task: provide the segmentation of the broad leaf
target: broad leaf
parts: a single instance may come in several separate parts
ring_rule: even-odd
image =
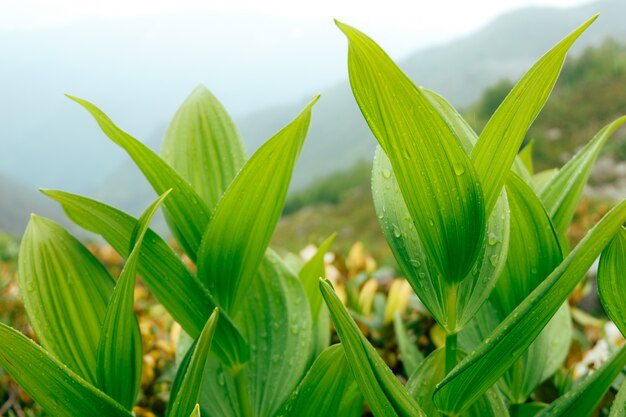
[[[535,63],[510,92],[492,116],[483,130],[477,143],[472,152],[472,159],[482,185],[485,198],[486,213],[490,213],[495,204],[528,129],[533,122],[547,100],[557,79],[566,56],[567,52],[574,42],[598,16],[594,16],[574,31],[560,42]]]
[[[206,364],[208,359],[212,340],[218,320],[218,309],[216,308],[206,324],[197,341],[187,355],[191,356],[184,366],[179,367],[175,383],[170,395],[170,403],[167,410],[167,417],[185,417],[194,407],[199,410],[197,406],[200,400],[205,373]]]
[[[469,322],[487,299],[496,282],[498,277],[504,266],[508,246],[509,224],[509,213],[507,200],[504,191],[488,222],[486,236],[482,243],[481,251],[474,267],[460,284],[456,298],[453,302],[456,310],[456,319],[450,322],[450,301],[446,289],[448,284],[443,277],[430,268],[422,237],[414,227],[403,197],[399,191],[395,173],[387,156],[379,146],[375,157],[372,172],[372,189],[375,208],[386,240],[406,278],[419,298],[440,325],[450,333],[456,332]]]
[[[614,322],[622,334],[626,336],[626,229],[622,228],[611,241],[601,255],[598,270],[597,279],[598,289],[602,303],[607,314]]]
[[[262,262],[252,283],[249,293],[234,318],[251,346],[251,359],[236,372],[230,372],[215,361],[209,361],[201,405],[203,417],[235,417],[252,415],[258,417],[272,417],[291,394],[306,372],[312,340],[312,320],[306,295],[299,280],[284,264],[274,252],[268,251]]]
[[[465,409],[500,378],[504,373],[524,352],[554,315],[612,237],[619,231],[626,220],[626,200],[615,207],[594,227],[568,256],[495,330],[483,343],[448,374],[435,393],[434,400],[439,409],[450,414],[458,413]]]
[[[343,304],[337,296],[330,282],[326,280],[320,280],[320,287],[325,301],[329,309],[339,336],[343,345],[347,361],[362,394],[373,413],[378,417],[418,417],[426,415],[417,403],[411,398],[406,390],[380,357],[376,351],[362,334]]]
[[[295,162],[300,152],[310,123],[311,109],[319,97],[315,97],[300,115],[257,150],[244,166],[222,197],[204,234],[198,257],[198,276],[208,287],[225,311],[232,315],[240,305],[235,301],[242,300],[249,288],[252,280],[268,246],[272,234],[281,214]]]
[[[531,139],[527,145],[520,151],[518,155],[520,160],[521,160],[530,175],[534,175],[533,160],[532,155],[534,147],[535,141],[534,139]]]
[[[349,75],[354,96],[370,128],[390,160],[398,181],[399,189],[428,258],[429,268],[453,285],[464,279],[474,265],[483,241],[486,219],[482,192],[476,171],[453,131],[429,100],[394,63],[377,44],[361,32],[347,25],[336,23],[349,39]]]
[[[68,417],[96,415],[115,417],[131,417],[130,413],[121,405],[114,401],[46,352],[32,341],[20,333],[0,322],[0,364],[31,397],[48,413],[57,417]]]
[[[22,240],[19,259],[19,280],[21,293],[30,322],[42,346],[51,354],[91,384],[97,385],[96,367],[98,343],[108,303],[115,284],[111,277],[102,265],[81,243],[55,222],[36,215],[32,215]],[[139,344],[139,331],[135,329],[135,335]]]
[[[596,408],[615,379],[626,365],[626,346],[624,346],[596,371],[589,375],[581,382],[565,395],[560,397],[556,400],[547,408],[537,415],[537,417],[587,417],[591,415]]]
[[[162,158],[186,179],[206,203],[210,210],[214,210],[220,198],[244,163],[247,157],[243,143],[231,118],[221,104],[205,86],[198,85],[179,108],[169,126],[164,139],[162,150]]]
[[[137,319],[134,313],[134,292],[137,269],[142,243],[150,222],[158,209],[170,191],[161,196],[145,210],[138,224],[138,232],[132,250],[117,282],[108,305],[101,331],[99,342],[96,373],[100,389],[131,411],[140,388],[142,364],[142,344],[133,336],[138,326]]]
[[[163,239],[151,230],[147,230],[145,241],[142,246],[138,269],[143,281],[160,302],[191,337],[197,338],[217,304],[202,284],[190,272],[184,264]],[[61,191],[43,190],[44,194],[59,202],[70,219],[78,225],[101,236],[124,258],[128,258],[133,232],[137,225],[137,219],[117,209],[94,200]],[[249,356],[248,346],[230,318],[225,313],[221,312],[214,339],[212,352],[228,367],[233,367],[245,362]]]
[[[291,398],[277,417],[308,417],[329,416],[358,417],[362,416],[363,399],[346,359],[342,345],[338,344],[325,349],[315,361]]]
[[[431,353],[419,366],[411,376],[407,384],[406,388],[409,393],[420,405],[428,417],[444,417],[436,408],[432,400],[432,396],[437,383],[442,380],[445,375],[445,350],[441,348]],[[503,417],[508,416],[508,411],[500,393],[495,387],[491,389],[476,402],[465,412],[460,416],[464,417]],[[464,357],[465,353],[458,351],[460,357]]]
[[[90,112],[104,133],[116,144],[124,149],[143,173],[154,189],[159,195],[171,188],[172,192],[165,205],[166,211],[166,218],[175,236],[189,257],[194,261],[201,242],[203,233],[209,221],[211,213],[208,207],[187,181],[150,149],[115,125],[100,109],[85,100],[74,97],[68,96]]]

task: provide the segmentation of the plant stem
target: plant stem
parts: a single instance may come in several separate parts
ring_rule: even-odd
[[[242,417],[253,417],[253,412],[250,400],[246,382],[244,376],[243,368],[240,368],[234,371],[234,381],[235,383],[239,401],[241,414]]]
[[[458,284],[454,284],[446,288],[447,293],[448,313],[447,334],[445,344],[445,373],[448,374],[453,369],[456,364],[457,352],[457,332],[456,328],[457,312],[457,302]]]

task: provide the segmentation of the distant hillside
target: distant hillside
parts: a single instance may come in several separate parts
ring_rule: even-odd
[[[65,225],[69,224],[68,223],[61,209],[53,202],[47,199],[36,190],[33,190],[17,181],[6,176],[0,175],[0,232],[4,231],[17,238],[21,237],[29,220],[30,214],[35,213],[52,219]]]
[[[602,16],[579,40],[572,51],[578,55],[586,46],[599,44],[607,35],[626,42],[626,27],[623,23],[626,12],[626,2],[622,0],[602,0],[572,9],[530,8],[520,10],[502,16],[474,34],[443,45],[420,51],[399,63],[415,82],[440,92],[456,106],[462,108],[477,100],[485,89],[501,79],[518,77],[538,58],[571,30],[597,12],[602,12]],[[296,167],[292,184],[294,189],[305,187],[317,178],[326,174],[351,167],[357,160],[371,160],[375,146],[375,141],[364,122],[346,81],[322,92],[322,97],[314,108],[310,131],[301,156]],[[153,196],[146,183],[128,163],[91,193],[138,214],[150,201],[142,196]],[[295,116],[311,97],[305,97],[299,102],[276,107],[235,120],[251,153]]]

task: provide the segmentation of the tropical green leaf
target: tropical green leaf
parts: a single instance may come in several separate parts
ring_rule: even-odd
[[[97,389],[25,336],[0,322],[0,364],[15,380],[42,408],[55,417],[69,417],[94,415],[116,417],[131,417],[130,413],[121,405]]]
[[[602,253],[598,267],[597,282],[601,301],[608,316],[616,325],[622,334],[626,336],[626,228],[622,228],[611,241]]]
[[[281,411],[275,417],[310,417],[327,416],[358,417],[362,416],[363,398],[355,381],[347,361],[341,344],[336,344],[325,349],[315,361],[291,398]]]
[[[142,243],[150,222],[170,191],[167,191],[148,207],[141,217],[137,225],[138,229],[137,236],[134,240],[133,248],[117,282],[107,308],[100,335],[98,351],[96,374],[99,388],[131,411],[140,388],[142,363],[142,344],[133,336],[138,326],[137,318],[134,313],[134,292],[137,269]]]
[[[96,369],[98,345],[102,325],[115,283],[104,267],[81,243],[55,222],[36,215],[32,215],[23,237],[18,261],[20,290],[30,322],[42,346],[53,356],[66,365],[89,383],[97,385]],[[138,329],[135,336],[139,338]]]
[[[490,213],[496,202],[527,131],[547,100],[557,79],[566,56],[567,52],[574,42],[598,16],[594,16],[570,34],[549,51],[532,66],[511,91],[492,116],[483,130],[472,152],[472,159],[482,185],[485,201],[486,212]]]
[[[210,210],[214,210],[220,198],[241,168],[247,157],[243,143],[231,118],[221,104],[205,86],[199,84],[186,99],[175,114],[167,130],[162,147],[162,158],[185,178],[202,198]]]
[[[393,318],[394,330],[402,363],[407,376],[412,375],[419,365],[424,359],[424,357],[415,344],[410,339],[401,317],[400,312],[396,311]]]
[[[188,355],[190,355],[190,360],[180,367],[176,377],[178,381],[174,385],[177,389],[172,389],[170,396],[170,404],[167,411],[167,417],[185,417],[199,403],[201,395],[207,361],[210,352],[211,344],[217,325],[219,315],[217,307],[208,320],[201,334]]]
[[[504,191],[496,207],[491,214],[487,228],[487,238],[483,240],[481,251],[474,267],[458,287],[456,301],[449,300],[447,289],[448,284],[443,277],[432,270],[426,260],[427,256],[422,244],[422,238],[414,227],[406,205],[399,191],[395,173],[388,158],[379,146],[375,156],[372,172],[372,188],[375,209],[385,238],[406,278],[421,301],[439,324],[449,333],[456,332],[472,319],[488,297],[496,282],[505,264],[508,245],[509,227],[509,214],[508,205]],[[450,319],[451,310],[456,311],[456,318]],[[449,308],[452,301],[454,309]]]
[[[173,190],[165,205],[166,218],[173,233],[189,257],[195,261],[202,237],[211,216],[210,210],[188,182],[163,160],[146,146],[119,128],[98,108],[89,102],[79,98],[68,96],[86,109],[94,118],[107,137],[116,144],[124,149],[143,173],[157,194],[161,194],[169,189]]]
[[[329,309],[339,336],[343,345],[347,361],[362,394],[373,413],[378,417],[418,417],[426,415],[417,403],[411,398],[406,390],[380,357],[376,351],[362,334],[343,304],[336,295],[331,283],[327,280],[320,280],[320,287],[325,301]]]
[[[528,403],[520,404],[515,404],[511,405],[510,410],[510,417],[534,417],[547,407],[547,405],[543,403],[533,402]]]
[[[408,381],[406,388],[409,393],[420,405],[428,417],[444,417],[436,408],[432,400],[432,396],[437,383],[442,380],[445,375],[445,349],[441,348],[431,353],[417,368]],[[462,417],[508,417],[508,411],[501,395],[496,387],[492,388],[470,407],[467,411],[462,414]],[[458,351],[459,357],[465,357],[464,352]]]
[[[151,230],[148,230],[141,251],[138,270],[145,284],[160,302],[191,337],[197,338],[217,304],[213,298],[196,277],[192,275],[184,264],[163,239]],[[43,190],[43,193],[60,203],[70,219],[78,225],[101,236],[124,258],[128,258],[133,232],[137,225],[137,219],[117,209],[94,200],[61,191]],[[214,336],[212,353],[228,367],[234,367],[247,361],[249,356],[248,346],[231,319],[224,313],[220,311],[220,319]]]
[[[209,361],[201,402],[202,414],[207,417],[237,417],[241,416],[272,417],[295,389],[307,370],[312,340],[312,322],[307,297],[300,281],[273,251],[269,250],[263,259],[255,277],[252,281],[250,291],[234,318],[251,346],[251,359],[237,371],[231,373],[215,361]]]
[[[602,128],[595,137],[572,158],[568,161],[540,192],[539,196],[552,219],[556,230],[559,236],[564,236],[570,223],[594,164],[602,148],[611,135],[626,121],[625,115]]]
[[[586,377],[570,391],[556,400],[548,407],[536,416],[538,417],[587,417],[591,415],[596,408],[615,379],[626,365],[626,346],[624,346],[596,371]]]
[[[428,258],[430,268],[443,276],[447,282],[457,283],[464,279],[474,265],[482,246],[486,219],[482,192],[476,171],[453,131],[429,100],[393,62],[378,45],[365,35],[352,27],[337,22],[338,27],[347,35],[349,42],[349,75],[354,96],[369,126],[390,160],[398,181],[399,189]]]
[[[220,200],[213,216],[204,234],[198,257],[198,277],[205,283],[225,311],[231,314],[242,306],[236,300],[242,300],[249,288],[264,254],[282,211],[294,166],[304,141],[310,121],[312,107],[319,97],[315,97],[300,115],[257,150],[244,166]]]
[[[466,408],[499,379],[504,373],[524,352],[554,315],[603,249],[607,243],[621,228],[626,219],[626,201],[623,201],[611,210],[585,237],[560,265],[516,308],[476,350],[471,353],[442,381],[434,395],[434,401],[438,408],[444,412],[454,414]]]
[[[622,382],[621,386],[616,396],[611,409],[609,417],[622,417],[626,416],[626,383]]]

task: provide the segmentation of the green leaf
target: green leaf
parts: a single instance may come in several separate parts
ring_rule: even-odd
[[[100,389],[131,411],[140,388],[142,363],[142,343],[134,335],[138,328],[138,323],[134,311],[134,292],[137,269],[142,243],[150,222],[154,215],[169,193],[168,190],[148,207],[141,217],[138,226],[138,231],[132,251],[121,273],[109,302],[102,326],[99,342],[96,373]]]
[[[0,364],[31,397],[37,403],[51,415],[58,417],[68,417],[96,415],[115,417],[131,417],[130,413],[112,399],[97,389],[29,339],[20,333],[0,322]]]
[[[231,118],[221,104],[205,86],[198,85],[179,108],[169,126],[164,139],[162,150],[162,158],[189,182],[210,209],[214,210],[220,198],[244,163],[247,157],[244,145]]]
[[[508,179],[506,186],[511,214],[509,250],[505,268],[489,298],[490,308],[485,305],[473,325],[476,334],[473,343],[466,345],[461,337],[462,347],[473,348],[485,340],[496,327],[501,322],[556,268],[563,259],[557,235],[543,206],[529,185],[513,173]],[[572,333],[571,319],[566,301],[558,312],[524,354],[514,363],[501,380],[502,389],[512,403],[524,403],[537,386],[555,372],[561,365],[567,356]],[[491,315],[495,320],[486,318]]]
[[[432,396],[437,383],[442,380],[445,375],[445,349],[441,348],[431,353],[417,368],[408,381],[406,388],[409,393],[420,405],[428,417],[444,417],[436,408],[432,400]],[[508,411],[503,399],[496,387],[492,388],[468,409],[462,416],[465,417],[508,417]],[[464,352],[458,351],[460,358],[465,356]]]
[[[394,330],[402,363],[406,374],[408,376],[412,375],[419,365],[424,359],[424,357],[415,344],[410,339],[401,317],[400,312],[396,311],[393,318]]]
[[[598,132],[595,137],[561,168],[559,172],[550,180],[540,192],[539,196],[552,219],[556,230],[559,236],[564,236],[570,223],[594,164],[602,148],[611,135],[626,121],[626,115],[607,125]],[[562,243],[568,243],[565,238]]]
[[[217,325],[219,315],[217,307],[208,320],[201,334],[191,350],[190,360],[185,365],[180,367],[176,377],[179,382],[173,385],[179,389],[171,390],[170,403],[167,412],[167,417],[184,417],[193,409],[199,413],[198,404],[200,400],[205,373],[206,364],[208,359],[212,341]]]
[[[423,247],[423,240],[414,227],[406,205],[398,189],[395,173],[387,156],[379,146],[375,156],[372,172],[372,189],[375,209],[385,238],[406,278],[419,298],[440,325],[450,334],[459,330],[472,319],[488,297],[495,284],[500,273],[504,267],[508,245],[509,227],[509,216],[508,203],[504,192],[490,217],[487,227],[486,237],[483,241],[481,251],[474,267],[459,286],[455,305],[456,319],[451,322],[446,280],[434,271],[427,262],[427,254]]]
[[[308,417],[329,416],[358,417],[362,416],[363,398],[355,381],[346,359],[342,345],[336,344],[325,349],[315,361],[291,398],[277,417]]]
[[[203,414],[207,416],[235,417],[252,415],[256,417],[272,417],[291,394],[303,377],[307,369],[312,341],[312,320],[307,298],[300,281],[275,253],[270,250],[263,259],[255,277],[252,281],[250,291],[234,318],[251,346],[251,359],[236,372],[230,372],[214,361],[209,361],[201,405]]]
[[[532,155],[534,147],[535,141],[534,139],[531,139],[527,145],[519,152],[519,158],[522,162],[531,176],[534,172],[533,164]]]
[[[330,319],[329,314],[319,290],[319,279],[325,276],[325,272],[324,257],[330,246],[336,237],[336,233],[332,233],[318,248],[314,256],[305,263],[299,269],[298,275],[306,293],[309,303],[313,320],[313,343],[310,361],[311,365],[317,356],[330,345],[331,332],[330,329]]]
[[[98,342],[108,303],[115,284],[111,277],[102,265],[81,243],[55,222],[36,215],[32,215],[22,240],[18,264],[20,290],[30,322],[41,344],[48,352],[91,384],[97,385],[96,368]]]
[[[214,299],[196,277],[192,275],[184,264],[163,239],[149,229],[141,249],[138,270],[145,284],[186,332],[195,338],[199,336],[212,311],[217,305]],[[119,210],[94,200],[61,191],[43,190],[43,193],[60,203],[70,219],[78,225],[101,236],[123,257],[128,259],[133,232],[138,224],[135,218]],[[212,352],[228,367],[234,367],[248,360],[249,353],[247,344],[230,318],[221,312],[214,339]]]
[[[570,391],[563,396],[554,401],[551,405],[536,416],[538,417],[587,417],[591,415],[596,408],[615,379],[626,365],[626,346],[624,346],[597,370],[587,377]]]
[[[603,252],[600,258],[597,277],[597,283],[601,301],[608,316],[616,325],[622,334],[626,336],[626,229],[622,227]]]
[[[191,417],[201,417],[199,404],[196,404],[193,411],[192,412],[190,416]]]
[[[344,348],[346,358],[361,392],[374,415],[378,417],[417,417],[426,415],[417,403],[411,398],[406,390],[380,357],[376,351],[364,337],[344,306],[335,293],[331,283],[327,280],[320,280],[320,288],[325,301],[329,309],[339,336]]]
[[[486,219],[482,192],[476,171],[453,131],[429,100],[393,62],[378,45],[365,35],[352,27],[337,22],[338,27],[347,35],[349,42],[349,76],[354,96],[369,126],[390,160],[398,181],[399,188],[428,258],[430,268],[450,283],[457,283],[464,279],[474,265],[483,241]]]
[[[189,257],[195,261],[203,234],[210,219],[211,213],[208,207],[187,181],[150,149],[115,125],[101,110],[89,102],[79,98],[68,96],[86,109],[94,118],[107,137],[116,144],[124,149],[143,173],[154,189],[159,195],[171,188],[173,190],[165,205],[166,218],[174,235]]]
[[[323,304],[323,299],[319,289],[319,279],[325,276],[324,257],[330,246],[336,237],[336,233],[333,233],[319,246],[314,256],[306,262],[299,272],[299,277],[302,283],[308,298],[311,310],[312,317],[317,317]]]
[[[547,405],[543,403],[533,402],[521,404],[515,404],[511,405],[510,410],[510,417],[534,417],[547,407]]]
[[[257,150],[244,166],[220,200],[213,216],[204,234],[198,257],[198,276],[208,287],[225,311],[231,314],[241,305],[235,302],[242,299],[250,288],[251,282],[264,255],[275,227],[280,217],[288,189],[294,165],[303,144],[310,121],[312,107],[319,97],[315,97],[300,115]]]
[[[621,386],[616,396],[611,409],[609,417],[622,417],[626,416],[626,383],[622,382]]]
[[[566,56],[567,52],[574,42],[598,16],[594,16],[570,34],[549,51],[532,66],[511,91],[490,119],[481,134],[472,153],[472,159],[482,185],[484,193],[486,212],[490,213],[498,197],[528,129],[547,100],[557,79]]]
[[[447,413],[458,413],[467,407],[499,379],[502,374],[520,357],[557,311],[611,238],[621,229],[621,225],[626,221],[626,200],[615,207],[594,227],[568,256],[496,329],[476,350],[471,353],[442,381],[434,395],[434,401],[438,408]]]
[[[551,182],[554,177],[558,174],[559,170],[557,167],[552,169],[548,169],[540,172],[533,175],[531,183],[533,187],[533,189],[537,191],[539,196],[541,196],[541,191]]]

